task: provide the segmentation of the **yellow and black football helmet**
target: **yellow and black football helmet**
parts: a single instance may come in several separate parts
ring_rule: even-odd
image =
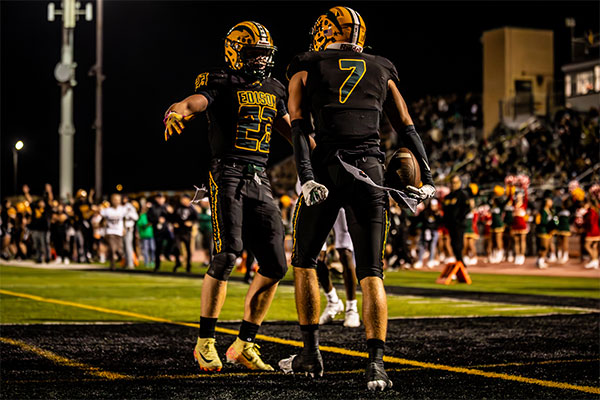
[[[253,21],[245,21],[235,25],[228,33],[224,41],[225,55],[225,60],[227,65],[231,70],[238,71],[257,79],[262,80],[270,76],[271,70],[274,65],[273,56],[277,48],[275,47],[269,31],[261,24]]]
[[[312,41],[310,48],[311,51],[322,51],[326,49],[346,49],[358,52],[362,52],[364,46],[366,35],[366,25],[360,14],[348,7],[338,6],[330,9],[318,18],[311,31]]]

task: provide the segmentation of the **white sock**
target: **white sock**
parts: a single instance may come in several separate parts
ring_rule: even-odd
[[[325,293],[327,299],[329,303],[337,303],[339,300],[335,287],[330,291],[331,292]]]
[[[357,312],[357,301],[356,299],[354,300],[347,300],[346,303],[346,312],[352,310],[356,312]]]

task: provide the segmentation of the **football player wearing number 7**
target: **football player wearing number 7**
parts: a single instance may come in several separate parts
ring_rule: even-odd
[[[387,193],[382,187],[384,179],[384,156],[380,149],[379,129],[381,112],[385,111],[404,145],[410,149],[418,160],[424,185],[420,188],[407,188],[411,195],[420,201],[434,196],[435,192],[426,154],[398,88],[398,77],[394,65],[385,58],[362,53],[366,30],[364,21],[358,13],[347,7],[334,7],[319,17],[313,28],[311,51],[297,55],[288,66],[289,90],[288,106],[292,122],[292,134],[296,163],[304,194],[298,200],[293,220],[293,247],[292,264],[294,268],[296,304],[304,347],[301,352],[278,363],[283,372],[323,375],[323,364],[319,348],[318,330],[320,299],[316,269],[317,257],[342,205],[353,211],[347,214],[350,235],[355,246],[356,272],[363,294],[362,310],[369,356],[366,371],[367,388],[373,390],[390,388],[392,384],[384,368],[383,356],[387,327],[387,304],[383,281],[382,261],[389,222]],[[316,147],[310,154],[308,137],[314,129]]]
[[[275,48],[268,29],[256,22],[245,21],[233,26],[224,40],[226,67],[201,73],[196,79],[195,94],[171,106],[165,116],[165,139],[183,130],[187,121],[206,110],[208,123],[208,137],[212,157],[208,178],[213,230],[214,250],[212,260],[202,286],[200,327],[194,356],[203,371],[221,371],[222,363],[215,347],[215,334],[216,322],[226,298],[227,282],[236,260],[245,246],[252,250],[259,262],[260,268],[248,290],[244,305],[244,314],[238,337],[226,352],[226,361],[241,364],[252,370],[274,370],[262,360],[255,341],[256,334],[270,306],[277,287],[287,270],[284,248],[284,230],[280,211],[274,201],[265,168],[268,160],[272,128],[276,129],[291,142],[290,122],[285,103],[286,87],[270,76]],[[246,243],[242,244],[242,237],[246,238]]]

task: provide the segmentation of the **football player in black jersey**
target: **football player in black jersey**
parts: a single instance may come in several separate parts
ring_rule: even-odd
[[[212,70],[198,74],[195,84],[195,94],[171,106],[167,111],[165,119],[165,139],[183,130],[185,123],[206,110],[208,122],[208,137],[212,158],[208,175],[213,231],[214,249],[212,261],[203,282],[201,301],[200,329],[194,355],[201,369],[209,371],[219,371],[223,367],[215,347],[215,325],[225,299],[228,278],[245,245],[255,254],[260,267],[248,290],[244,307],[244,316],[238,336],[226,353],[226,361],[241,364],[251,369],[274,370],[260,359],[255,337],[272,301],[279,281],[286,274],[287,268],[284,250],[284,230],[280,211],[273,199],[270,184],[265,169],[268,158],[272,128],[276,129],[291,141],[290,122],[285,103],[286,89],[280,82],[270,76],[275,48],[270,34],[266,28],[257,22],[245,21],[234,26],[227,35],[224,42],[227,68]],[[248,230],[247,243],[242,243],[243,232]]]
[[[316,266],[317,257],[341,207],[346,206],[352,210],[348,223],[352,241],[355,245],[356,271],[363,295],[363,313],[369,358],[366,370],[367,387],[371,390],[390,388],[392,384],[385,371],[382,359],[387,328],[387,304],[383,281],[382,257],[389,224],[387,194],[382,186],[384,179],[384,154],[380,151],[379,128],[381,113],[385,111],[404,145],[410,149],[419,161],[423,184],[421,188],[407,188],[418,202],[434,196],[435,190],[425,151],[398,88],[398,77],[394,65],[386,58],[362,53],[365,40],[365,23],[358,13],[347,7],[334,7],[319,17],[313,28],[311,51],[297,55],[288,66],[289,90],[288,106],[292,122],[292,133],[295,157],[302,188],[293,219],[293,247],[292,264],[294,268],[296,301],[304,348],[299,354],[280,361],[279,365],[285,373],[307,373],[312,376],[324,373],[318,342],[318,327],[320,303]],[[308,135],[315,131],[316,148],[310,153]]]

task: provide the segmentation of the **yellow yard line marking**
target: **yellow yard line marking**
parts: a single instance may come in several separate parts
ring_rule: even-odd
[[[24,342],[4,337],[0,337],[0,342],[19,347],[25,351],[33,353],[45,358],[59,365],[76,368],[82,370],[84,373],[110,380],[125,379],[133,379],[129,376],[102,370],[96,367],[92,366],[73,360],[66,358],[54,353],[26,343]]]
[[[125,377],[129,380],[143,381],[146,380],[175,380],[198,379],[213,379],[239,377],[251,377],[265,375],[265,376],[280,375],[286,375],[280,371],[264,371],[258,372],[248,371],[246,372],[240,372],[222,373],[224,372],[178,375],[139,376],[133,377]],[[20,384],[43,383],[68,383],[91,382],[101,382],[106,379],[32,379],[30,380],[5,380],[4,384]],[[597,361],[597,359],[591,359],[589,360],[559,360],[535,363],[512,363],[492,365],[485,365],[479,367],[496,367],[509,366],[514,364],[525,365],[531,365],[555,363],[582,362],[590,362]],[[356,369],[352,370],[326,371],[323,375],[341,375],[364,374],[364,369]],[[417,367],[410,368],[386,368],[387,372],[421,371],[425,368]]]
[[[526,366],[543,365],[554,364],[575,363],[579,363],[596,362],[600,361],[600,358],[596,358],[594,359],[588,359],[566,360],[554,360],[542,361],[528,362],[524,363],[522,362],[518,362],[499,364],[492,364],[472,366],[472,367],[477,368],[494,368],[498,367],[521,366]]]
[[[506,380],[532,384],[548,387],[581,391],[588,393],[600,394],[600,387],[580,386],[565,383],[530,378],[514,375],[484,371],[471,368],[457,367],[411,360],[389,356],[384,356],[384,362],[410,366],[465,374]],[[188,323],[172,321],[164,318],[155,317],[136,313],[93,306],[67,301],[45,298],[38,296],[23,293],[19,293],[0,289],[0,294],[4,294],[44,302],[76,307],[106,313],[132,317],[152,321],[198,328],[198,323]],[[333,346],[320,346],[321,351],[362,358],[368,358],[367,352],[361,352]],[[265,341],[297,347],[302,347],[302,342],[293,340],[284,339],[263,335],[257,335],[257,338]],[[221,328],[217,327],[217,332],[235,335],[239,334],[236,330]]]

